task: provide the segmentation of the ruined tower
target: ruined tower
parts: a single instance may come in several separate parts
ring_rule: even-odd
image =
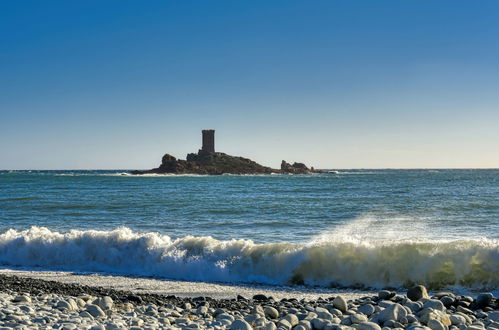
[[[202,147],[201,151],[204,153],[214,153],[215,151],[215,142],[214,138],[215,130],[202,130]]]

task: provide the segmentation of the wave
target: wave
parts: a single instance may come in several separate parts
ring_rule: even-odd
[[[137,233],[128,228],[121,228],[111,231],[75,230],[65,233],[56,232],[43,227],[33,227],[22,231],[10,229],[0,235],[0,263],[5,267],[27,267],[36,269],[93,272],[211,282],[256,283],[278,285],[299,284],[325,286],[374,287],[401,287],[419,283],[435,288],[458,285],[473,288],[497,288],[499,284],[499,242],[487,239],[440,242],[424,241],[358,242],[336,241],[316,241],[306,244],[280,243],[257,244],[249,240],[217,240],[213,238],[188,236],[176,239],[156,233]]]

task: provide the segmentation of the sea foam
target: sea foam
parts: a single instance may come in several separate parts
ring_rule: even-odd
[[[282,243],[257,244],[249,240],[219,240],[209,237],[187,236],[175,239],[156,233],[137,233],[128,228],[120,228],[111,231],[75,230],[65,233],[56,232],[43,227],[33,227],[22,231],[10,229],[0,235],[0,263],[5,267],[88,272],[101,272],[125,275],[152,276],[160,278],[214,282],[276,284],[300,284],[326,286],[333,285],[375,287],[399,287],[420,283],[435,288],[458,286],[481,289],[486,288],[497,288],[499,284],[499,241],[489,239],[445,241],[401,240],[360,241],[322,238],[304,244]]]

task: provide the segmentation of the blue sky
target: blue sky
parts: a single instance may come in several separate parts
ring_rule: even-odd
[[[251,158],[265,165],[279,166],[281,160],[298,161],[323,168],[499,167],[499,1],[232,1],[87,1],[5,1],[0,4],[0,169],[150,168],[159,164],[162,155],[167,152],[181,159],[201,146],[201,129],[216,128],[216,150]]]

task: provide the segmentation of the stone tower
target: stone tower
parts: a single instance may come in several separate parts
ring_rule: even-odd
[[[215,130],[202,130],[202,147],[201,151],[204,153],[214,153],[215,151],[215,142],[214,138]]]

